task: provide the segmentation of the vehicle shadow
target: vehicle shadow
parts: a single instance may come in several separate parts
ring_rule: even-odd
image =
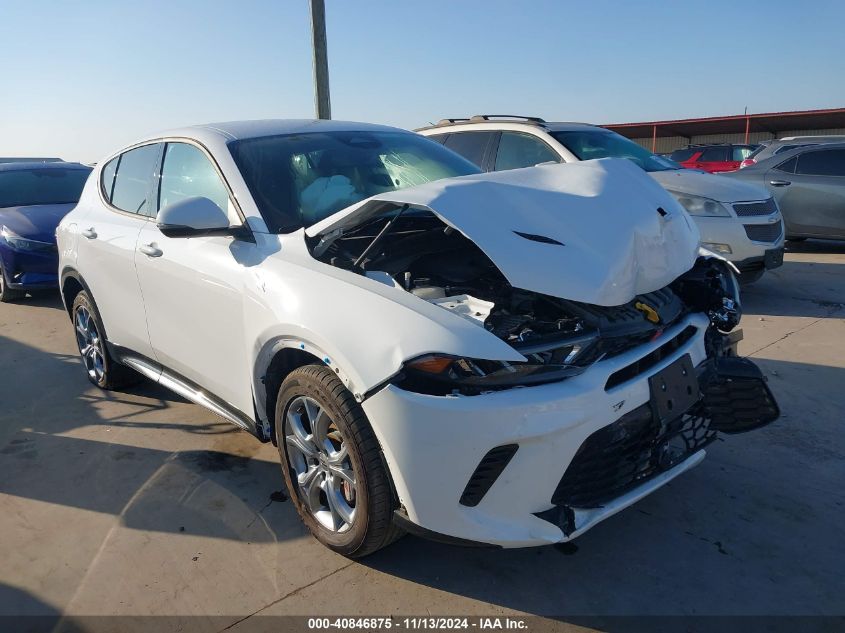
[[[833,262],[803,261],[787,260],[782,267],[767,272],[755,283],[741,287],[741,298],[744,315],[755,315],[824,318],[841,315],[841,311],[845,308],[845,258],[841,263]]]
[[[64,306],[60,295],[58,289],[53,290],[44,290],[34,291],[16,302],[30,306],[42,308],[47,308],[64,310]]]
[[[786,241],[786,251],[792,253],[810,253],[833,254],[845,254],[845,241],[833,240],[826,240],[808,239],[804,241]]]
[[[840,431],[842,396],[831,398],[845,383],[845,368],[766,360],[760,362],[783,409],[783,417],[768,427],[744,435],[724,436],[707,450],[709,455],[700,466],[569,544],[523,550],[496,550],[453,547],[409,537],[361,562],[374,570],[433,588],[531,614],[561,618],[574,624],[596,626],[604,630],[630,630],[635,622],[613,620],[613,616],[702,615],[836,615],[845,611],[845,581],[840,572],[841,544],[845,534],[845,497],[840,484],[845,480],[845,438]],[[653,630],[660,622],[644,621],[644,630]],[[612,618],[598,623],[596,616]]]
[[[197,422],[174,413],[173,405],[186,402],[146,379],[124,392],[98,390],[89,386],[76,356],[45,352],[0,335],[0,366],[12,369],[15,380],[0,381],[0,494],[119,516],[123,525],[141,530],[190,534],[251,542],[271,542],[306,534],[292,508],[271,512],[272,523],[259,516],[275,501],[287,500],[278,462],[252,458],[264,447],[258,440],[198,407],[187,408],[197,414]],[[156,441],[156,434],[166,433],[180,439],[182,430],[196,439]]]
[[[841,432],[842,386],[845,382],[845,368],[765,359],[759,361],[783,410],[783,418],[767,428],[739,436],[725,437],[710,447],[702,465],[568,545],[522,550],[464,549],[408,537],[361,562],[367,570],[506,608],[586,624],[584,618],[609,617],[605,630],[630,630],[630,623],[611,619],[618,615],[769,615],[840,614],[845,611],[845,582],[841,573],[841,543],[845,541],[845,437]],[[252,543],[276,543],[307,535],[283,491],[278,463],[267,458],[273,450],[244,433],[209,433],[218,425],[197,409],[198,422],[172,413],[173,399],[148,384],[126,393],[102,395],[89,387],[74,356],[43,351],[0,336],[0,363],[15,380],[0,382],[0,495],[43,502],[43,507],[71,507],[119,517],[120,524],[144,532],[195,535]],[[101,409],[109,398],[119,412],[105,419]],[[82,430],[94,429],[96,439],[79,436]],[[156,432],[127,436],[138,427]],[[151,420],[132,418],[142,409]],[[563,473],[548,473],[556,481]]]

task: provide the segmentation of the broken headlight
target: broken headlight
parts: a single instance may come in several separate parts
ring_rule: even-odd
[[[575,364],[585,347],[577,343],[549,350],[535,351],[521,351],[527,358],[527,362],[515,362],[474,359],[444,354],[427,354],[405,362],[400,387],[416,392],[443,395],[455,392],[470,395],[501,389],[542,384],[561,380],[582,373],[588,365]]]
[[[729,332],[737,326],[741,318],[742,313],[739,290],[739,284],[733,271],[727,262],[717,257],[699,257],[692,269],[673,283],[673,289],[692,310],[706,313],[714,327],[723,332]]]

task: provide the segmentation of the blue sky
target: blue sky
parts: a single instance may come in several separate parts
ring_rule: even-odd
[[[531,114],[550,119],[607,123],[739,113],[845,106],[845,3],[838,0],[782,1],[625,2],[386,0],[326,0],[333,118],[385,123],[410,128],[444,117],[485,112]],[[92,0],[77,2],[0,0],[0,37],[4,51],[0,95],[0,155],[52,155],[89,162],[147,132],[188,124],[235,119],[313,117],[308,0],[183,0],[132,2]]]

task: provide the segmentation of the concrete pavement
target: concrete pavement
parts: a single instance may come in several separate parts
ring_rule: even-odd
[[[845,613],[845,488],[845,244],[808,241],[787,254],[785,265],[746,290],[741,350],[761,365],[783,410],[783,418],[767,428],[741,436],[724,436],[711,447],[703,464],[639,504],[606,521],[568,547],[498,551],[454,548],[409,537],[361,562],[351,562],[324,549],[307,535],[285,495],[275,447],[261,444],[210,413],[148,382],[123,392],[102,392],[87,383],[77,356],[71,325],[57,298],[45,296],[0,306],[0,614],[119,614],[180,616],[162,623],[164,629],[246,627],[254,615],[283,614],[463,614],[494,615],[516,613],[556,616],[575,627],[579,616],[648,615],[829,615]]]

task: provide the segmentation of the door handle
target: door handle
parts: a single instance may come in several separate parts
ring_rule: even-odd
[[[138,250],[149,257],[159,257],[163,255],[163,251],[156,246],[154,242],[149,244],[145,244],[140,246]]]
[[[787,186],[791,184],[791,182],[790,181],[778,180],[771,180],[769,184],[772,186],[779,187]]]
[[[81,231],[82,235],[88,239],[95,239],[97,238],[97,234],[94,228],[92,227]]]

